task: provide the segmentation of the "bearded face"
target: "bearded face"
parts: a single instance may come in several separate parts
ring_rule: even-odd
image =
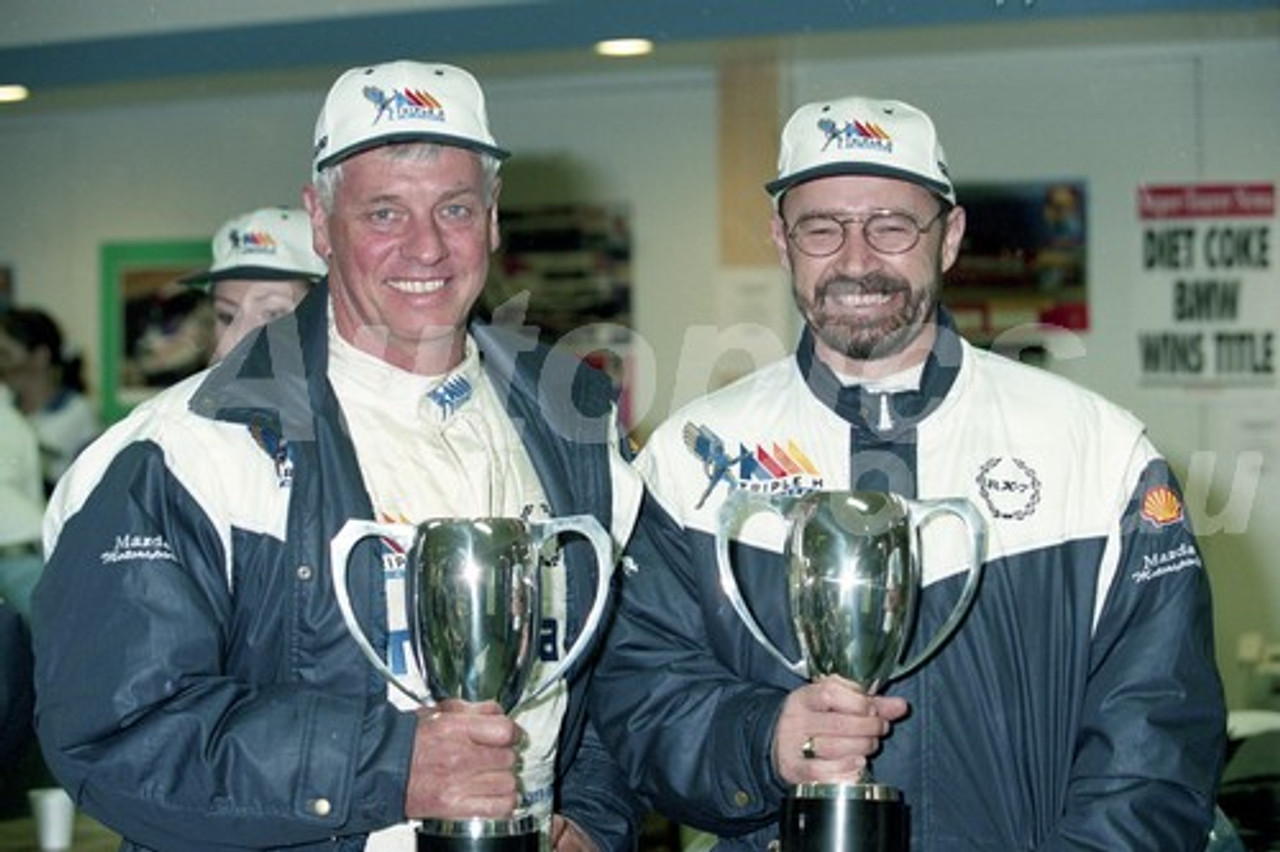
[[[794,288],[793,294],[800,312],[819,340],[831,349],[847,358],[860,361],[874,361],[902,354],[922,332],[926,322],[932,318],[939,294],[942,273],[939,269],[934,276],[917,288],[900,275],[889,272],[874,272],[855,278],[836,275],[822,282],[810,293]]]
[[[816,339],[818,356],[836,371],[850,375],[888,375],[923,362],[933,342],[935,312],[945,271],[954,263],[964,228],[964,209],[940,207],[940,201],[923,187],[896,179],[858,175],[841,175],[813,180],[789,189],[773,219],[772,233],[783,267],[790,274],[795,302]],[[918,239],[903,250],[880,251],[867,242],[866,221],[883,221],[886,216],[915,223]],[[796,222],[808,228],[817,219],[828,253],[804,252],[796,243]],[[830,239],[832,227],[843,229],[843,238]]]

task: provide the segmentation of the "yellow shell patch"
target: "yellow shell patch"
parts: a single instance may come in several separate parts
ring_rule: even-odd
[[[1184,515],[1182,502],[1174,491],[1167,486],[1157,486],[1147,492],[1142,501],[1141,513],[1143,518],[1158,526],[1164,526],[1181,521]]]

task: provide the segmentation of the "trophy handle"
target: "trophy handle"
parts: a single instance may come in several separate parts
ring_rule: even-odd
[[[764,632],[757,622],[744,600],[738,587],[729,556],[729,542],[751,516],[765,510],[771,511],[786,519],[785,511],[794,500],[775,497],[767,497],[740,490],[730,493],[720,508],[719,521],[716,537],[716,551],[721,587],[741,620],[755,640],[779,662],[789,670],[800,677],[807,677],[807,666],[803,659],[794,661],[787,658]],[[780,499],[785,505],[779,505]]]
[[[969,500],[962,497],[922,501],[902,500],[908,508],[911,526],[915,531],[936,514],[952,514],[960,518],[968,529],[973,547],[967,581],[958,600],[947,618],[934,637],[922,651],[909,661],[895,668],[888,680],[898,679],[916,669],[937,651],[951,636],[970,607],[977,590],[983,570],[986,547],[986,525],[982,516]]]
[[[564,657],[547,675],[518,702],[517,706],[525,704],[537,698],[548,688],[556,683],[585,650],[597,631],[607,603],[615,560],[612,538],[595,517],[590,515],[574,515],[542,521],[531,521],[530,526],[535,538],[535,550],[540,552],[547,543],[565,532],[576,532],[589,540],[594,549],[597,566],[597,581],[594,600],[577,638]],[[567,559],[564,564],[567,571]]]
[[[404,524],[391,524],[362,519],[349,519],[330,543],[330,571],[336,599],[348,631],[368,660],[385,679],[411,699],[426,706],[433,703],[427,694],[415,692],[403,683],[391,670],[373,648],[356,617],[351,603],[347,579],[347,570],[350,553],[361,540],[375,535],[394,539],[408,552],[412,547],[416,531],[415,526]]]

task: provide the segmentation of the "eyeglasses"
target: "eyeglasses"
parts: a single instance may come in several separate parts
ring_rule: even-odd
[[[808,215],[799,219],[786,234],[801,252],[812,257],[826,257],[837,253],[845,245],[848,225],[860,224],[863,238],[872,249],[881,254],[902,254],[916,246],[922,234],[928,231],[949,210],[945,207],[923,224],[907,213],[885,210],[876,211],[864,216],[843,218],[827,215]]]

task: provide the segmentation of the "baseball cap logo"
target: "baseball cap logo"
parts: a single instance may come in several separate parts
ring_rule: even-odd
[[[838,149],[844,150],[863,149],[876,149],[892,154],[893,144],[891,136],[879,125],[873,122],[848,120],[840,124],[828,117],[817,120],[817,126],[826,138],[821,148],[824,152],[834,141]]]
[[[368,85],[363,88],[364,97],[376,108],[373,124],[377,124],[385,116],[389,121],[406,120],[422,120],[445,121],[445,114],[442,104],[429,93],[423,90],[403,89],[395,89],[389,94],[377,86]]]
[[[271,234],[265,231],[256,231],[252,230],[240,231],[234,229],[229,233],[229,238],[235,250],[245,254],[255,253],[274,254],[277,249],[277,241]]]

